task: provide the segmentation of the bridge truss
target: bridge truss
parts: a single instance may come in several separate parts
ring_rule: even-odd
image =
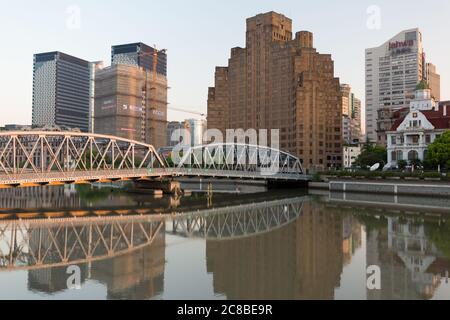
[[[55,182],[60,181],[65,182],[85,180],[95,180],[119,177],[136,176],[137,171],[145,175],[151,169],[164,168],[164,164],[153,146],[133,141],[115,137],[95,134],[68,132],[40,132],[30,131],[28,132],[12,132],[0,133],[0,184],[9,184]]]
[[[275,180],[304,181],[309,179],[304,173],[301,161],[291,154],[268,147],[242,144],[214,144],[189,148],[186,152],[182,152],[176,167],[169,166],[167,155],[161,156],[151,145],[116,137],[94,134],[70,132],[40,131],[0,132],[0,187],[23,186],[36,186],[50,184],[96,182],[123,180],[174,178],[184,176],[191,177]]]
[[[129,219],[116,218],[112,219],[93,219],[76,221],[76,219],[49,220],[37,220],[28,222],[17,220],[5,221],[0,224],[0,270],[40,269],[73,265],[102,260],[129,253],[151,245],[158,234],[163,231],[165,224],[163,220],[148,219],[136,217]]]
[[[280,228],[294,221],[300,217],[305,199],[303,197],[285,200],[279,200],[225,208],[212,209],[192,214],[184,215],[179,218],[173,218],[171,233],[190,238],[204,238],[210,240],[226,240],[252,236],[269,232],[275,229]]]
[[[221,171],[235,171],[259,173],[263,175],[288,174],[294,174],[303,175],[304,173],[301,161],[293,155],[283,151],[264,146],[234,143],[225,143],[221,144],[213,144],[193,147],[189,148],[187,152],[181,155],[180,160],[177,164],[178,169],[184,168],[205,169]]]

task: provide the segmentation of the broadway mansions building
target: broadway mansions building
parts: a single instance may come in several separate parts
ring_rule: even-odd
[[[280,148],[290,152],[302,159],[305,168],[314,170],[342,166],[342,103],[339,79],[334,76],[334,63],[330,54],[319,54],[313,46],[313,33],[305,31],[297,32],[293,38],[291,19],[274,12],[270,12],[247,19],[246,48],[232,47],[228,67],[216,67],[215,86],[209,89],[208,98],[208,129],[219,129],[223,132],[227,129],[280,129]]]

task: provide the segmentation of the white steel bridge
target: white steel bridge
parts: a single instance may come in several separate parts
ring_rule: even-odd
[[[159,179],[185,177],[224,178],[232,179],[297,182],[311,180],[304,172],[301,161],[289,153],[267,147],[242,144],[216,144],[191,148],[181,154],[180,161],[176,166],[169,166],[170,159],[159,154],[152,145],[116,137],[103,135],[71,132],[40,131],[0,132],[0,188],[23,186],[54,185],[72,183],[107,182],[121,180]]]

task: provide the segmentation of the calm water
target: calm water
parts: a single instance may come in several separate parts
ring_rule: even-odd
[[[0,196],[0,250],[0,299],[450,299],[450,285],[447,278],[450,267],[450,227],[446,200],[433,199],[431,209],[416,211],[395,205],[419,202],[425,206],[430,199],[377,197],[358,195],[332,195],[314,196],[292,191],[234,195],[215,195],[211,200],[201,194],[180,198],[153,198],[147,195],[128,194],[106,188],[99,190],[84,186],[1,190]],[[381,270],[381,290],[367,290],[366,267],[377,264]],[[74,266],[80,272],[80,289],[68,289],[68,270]],[[382,210],[379,202],[392,204]]]

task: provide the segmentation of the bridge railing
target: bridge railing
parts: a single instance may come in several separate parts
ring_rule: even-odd
[[[167,162],[173,163],[177,168],[206,169],[220,171],[236,171],[253,172],[264,175],[289,174],[304,174],[303,168],[300,159],[286,152],[268,147],[255,145],[234,143],[225,143],[221,144],[214,144],[190,147],[183,150],[169,152],[165,152],[162,156]],[[170,159],[166,158],[170,155]]]

